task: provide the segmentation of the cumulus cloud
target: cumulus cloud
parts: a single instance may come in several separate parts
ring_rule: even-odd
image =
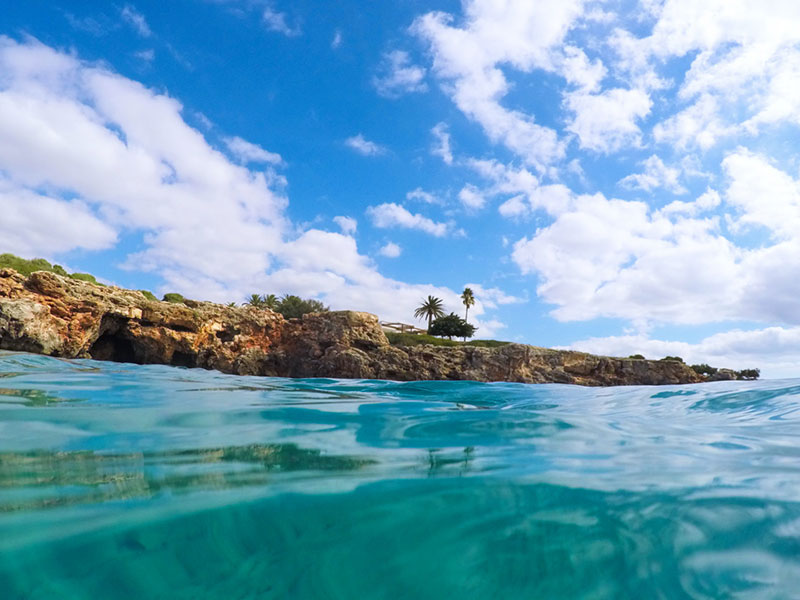
[[[429,204],[439,204],[442,202],[435,195],[428,192],[419,187],[409,192],[405,195],[407,200],[415,200],[423,202]]]
[[[422,92],[427,91],[427,86],[424,80],[426,73],[425,69],[412,63],[408,53],[401,50],[395,50],[384,54],[378,75],[373,78],[373,84],[380,95],[390,98],[396,98],[407,93]]]
[[[357,227],[357,220],[351,217],[343,216],[337,216],[332,219],[340,228],[343,234],[348,235],[352,235],[356,233]]]
[[[677,168],[667,166],[657,155],[653,155],[641,163],[645,170],[641,173],[630,174],[618,182],[624,187],[642,190],[646,192],[650,192],[659,188],[664,188],[673,193],[678,194],[684,194],[688,192],[680,183],[681,170]]]
[[[418,230],[437,237],[442,237],[451,232],[450,224],[434,221],[418,213],[412,213],[402,206],[395,203],[385,203],[375,206],[370,206],[367,210],[367,214],[371,219],[374,226],[382,228],[390,228],[397,227]]]
[[[276,153],[270,152],[257,145],[247,141],[240,137],[235,136],[222,138],[224,142],[230,151],[242,164],[253,163],[264,163],[276,165],[281,165],[283,161],[280,155]]]
[[[396,258],[400,256],[402,252],[402,248],[397,244],[393,242],[388,242],[379,249],[379,255],[389,258]]]
[[[237,300],[251,293],[276,292],[318,297],[335,308],[355,308],[372,311],[389,320],[408,320],[420,299],[432,293],[454,308],[459,306],[458,293],[440,285],[410,284],[383,276],[369,258],[359,252],[354,237],[355,219],[343,216],[336,219],[344,234],[311,229],[301,232],[285,217],[286,200],[273,178],[235,163],[184,121],[180,102],[106,69],[32,40],[21,43],[0,36],[0,223],[0,236],[7,251],[55,259],[55,255],[77,249],[96,251],[114,247],[124,234],[141,235],[142,249],[124,259],[129,269],[151,271],[165,281],[160,291],[178,291],[190,297],[222,301]],[[241,161],[273,159],[258,146],[234,142],[228,153],[240,149]],[[440,227],[411,216],[411,226],[419,225],[438,235]],[[474,311],[478,324],[485,313],[481,307]]]
[[[365,156],[374,156],[386,153],[386,148],[372,141],[367,140],[361,133],[346,139],[344,144],[356,152]]]
[[[509,66],[521,72],[529,72],[536,68],[553,70],[555,61],[552,54],[562,45],[565,35],[581,12],[583,0],[530,2],[526,0],[495,2],[491,0],[468,0],[464,5],[464,19],[458,26],[451,15],[441,12],[430,12],[416,19],[412,31],[429,45],[433,58],[432,70],[443,84],[443,88],[460,110],[468,117],[479,123],[492,142],[501,143],[532,166],[542,169],[564,155],[565,147],[555,130],[537,123],[533,115],[503,106],[502,101],[511,87],[502,68]]]
[[[459,199],[464,207],[468,209],[475,210],[482,208],[487,201],[478,188],[473,185],[467,185],[461,189],[458,195]]]
[[[641,142],[641,130],[636,123],[650,112],[652,102],[647,93],[639,89],[626,89],[616,88],[597,94],[587,94],[582,91],[568,94],[566,100],[566,107],[575,114],[567,128],[578,136],[582,148],[604,153],[615,152],[626,146],[639,146]]]

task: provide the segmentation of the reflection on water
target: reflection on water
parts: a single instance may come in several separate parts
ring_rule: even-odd
[[[0,599],[88,598],[440,598],[451,594],[474,598],[793,598],[800,587],[800,385],[796,382],[724,382],[690,387],[597,389],[460,382],[416,382],[289,380],[227,376],[207,371],[58,360],[22,354],[0,354]]]

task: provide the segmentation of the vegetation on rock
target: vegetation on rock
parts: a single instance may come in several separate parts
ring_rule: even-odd
[[[391,346],[410,347],[424,345],[442,346],[447,347],[466,346],[492,348],[509,345],[511,342],[495,340],[475,340],[464,342],[446,339],[425,334],[417,334],[386,331],[385,334]]]
[[[177,293],[167,293],[163,296],[162,300],[166,302],[175,303],[185,303],[185,298],[181,294]]]
[[[95,276],[85,273],[68,273],[60,264],[53,265],[48,261],[42,258],[24,259],[9,253],[0,254],[0,268],[11,268],[23,275],[28,276],[34,272],[39,271],[44,271],[51,272],[74,279],[88,282],[97,285],[104,285],[96,281]]]
[[[315,299],[304,299],[295,295],[285,295],[279,299],[275,294],[262,295],[252,294],[244,304],[258,308],[267,308],[281,314],[286,318],[299,318],[306,314],[322,312],[328,312],[329,308],[320,301]]]
[[[450,339],[454,337],[468,338],[474,335],[476,328],[464,319],[454,313],[448,315],[439,317],[433,321],[429,327],[428,331],[430,335],[439,336],[446,336]]]
[[[440,299],[429,295],[414,312],[414,318],[424,318],[428,320],[428,332],[430,335],[430,331],[433,319],[444,316],[443,301]]]

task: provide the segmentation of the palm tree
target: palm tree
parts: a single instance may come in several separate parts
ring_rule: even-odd
[[[462,302],[466,306],[465,315],[465,321],[469,320],[468,319],[468,314],[469,308],[475,304],[475,298],[473,292],[470,287],[465,287],[464,291],[463,291],[461,296]]]
[[[257,294],[251,294],[251,295],[244,304],[259,308],[263,306],[263,301],[261,296]]]
[[[430,330],[432,319],[444,316],[443,303],[441,299],[429,295],[426,300],[423,300],[421,305],[415,310],[414,314],[415,318],[427,318],[428,322],[428,330]]]
[[[269,294],[261,297],[262,302],[263,306],[264,306],[276,312],[279,307],[280,302],[278,298],[275,294]]]

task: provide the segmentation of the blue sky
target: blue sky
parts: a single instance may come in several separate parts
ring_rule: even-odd
[[[293,293],[320,298],[334,308],[366,309],[387,320],[413,321],[412,310],[428,293],[442,297],[450,311],[463,312],[458,296],[466,284],[474,289],[479,302],[470,314],[481,336],[611,354],[680,355],[693,362],[761,368],[767,376],[793,376],[800,357],[800,174],[797,147],[800,107],[800,6],[792,0],[751,1],[477,0],[325,3],[246,0],[58,3],[32,0],[3,6],[0,47],[0,251],[47,258],[119,285],[220,301],[241,300],[251,293]]]

